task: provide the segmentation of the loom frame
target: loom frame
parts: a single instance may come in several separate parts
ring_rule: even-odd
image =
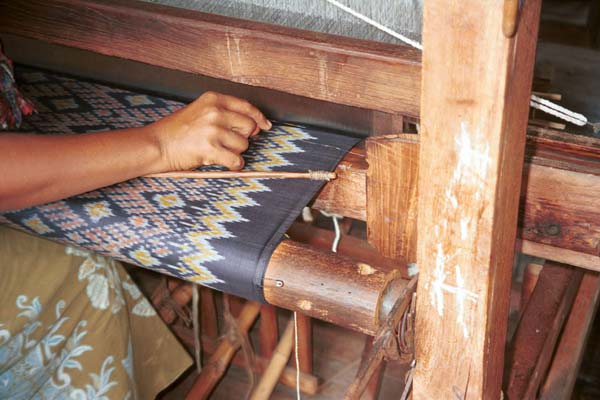
[[[174,69],[287,92],[300,96],[415,118],[429,103],[421,93],[421,80],[446,79],[428,72],[421,78],[421,57],[413,50],[402,47],[303,31],[154,5],[111,0],[98,4],[88,0],[35,0],[27,3],[7,1],[0,4],[0,32],[7,33]],[[491,190],[503,190],[509,198],[522,198],[517,247],[530,254],[600,272],[600,244],[595,241],[600,230],[600,208],[595,203],[600,196],[593,188],[600,188],[600,147],[597,140],[571,137],[549,129],[530,129],[526,144],[508,142],[507,146],[514,146],[527,154],[523,170],[510,170],[516,180],[523,179],[524,185],[512,187],[500,181]],[[390,243],[375,242],[383,256],[393,257],[400,264],[417,261],[417,225],[392,231],[384,224],[377,224],[377,216],[369,212],[372,203],[385,204],[395,219],[403,218],[404,210],[413,210],[419,198],[417,191],[397,202],[392,195],[395,183],[372,190],[370,182],[373,166],[351,154],[337,168],[340,179],[327,185],[314,202],[313,206],[369,222],[370,239],[385,237],[395,239]],[[383,148],[398,159],[413,180],[422,167],[414,156],[415,147],[422,153],[420,139],[407,141],[401,137],[372,138],[373,148]],[[500,386],[497,376],[504,363],[501,356],[470,377],[477,392],[461,392],[467,397],[497,398]],[[414,395],[418,398],[449,392],[455,384],[443,371],[427,370],[418,377]],[[488,292],[486,300],[491,304],[486,313],[471,322],[473,326],[494,318],[506,318],[500,299]],[[499,269],[487,264],[488,280],[492,274],[505,281],[512,271],[505,262]],[[451,352],[452,341],[430,332],[440,353]],[[574,204],[551,192],[553,187],[569,187],[573,196],[580,200]],[[267,58],[285,67],[274,74],[260,62]],[[172,48],[155,33],[176,35],[178,46]],[[517,78],[531,73],[533,65],[531,60],[514,72]],[[433,10],[450,5],[450,0],[431,0],[426,6]],[[420,315],[426,322],[437,317],[423,302]],[[517,226],[516,216],[502,223],[507,236]],[[457,34],[453,31],[441,30],[431,36],[435,41],[444,42],[443,34]],[[354,82],[370,74],[374,75],[365,86],[355,87]],[[293,301],[287,300],[278,305],[303,312]],[[502,337],[493,337],[492,348],[503,349]],[[197,60],[199,52],[206,58],[229,61],[211,63]],[[484,112],[476,106],[465,105],[461,111]],[[448,358],[449,368],[460,368],[462,363]],[[500,14],[501,1],[490,1],[490,5]],[[231,41],[238,45],[235,57],[231,55]],[[491,251],[507,252],[506,242],[501,250],[493,247]],[[507,105],[507,113],[518,112],[513,106]],[[398,182],[398,176],[389,175],[389,182]],[[432,389],[418,382],[434,382]],[[289,59],[290,48],[299,58]],[[464,17],[464,21],[477,20],[473,15]],[[507,101],[504,93],[498,95],[501,102]],[[531,22],[537,31],[537,22],[534,15]],[[425,22],[425,31],[433,19]],[[406,246],[399,254],[397,246]],[[483,353],[473,356],[483,360]],[[511,257],[500,255],[505,261]],[[421,275],[432,273],[426,269]],[[450,151],[443,145],[441,151]]]

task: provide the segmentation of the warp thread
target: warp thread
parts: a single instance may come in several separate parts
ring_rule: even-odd
[[[571,111],[566,108],[532,94],[531,96],[530,105],[535,108],[561,119],[579,126],[583,126],[587,125],[591,126],[595,134],[600,133],[600,122],[596,123],[590,123],[584,115]],[[325,0],[346,12],[356,17],[387,34],[388,34],[419,50],[424,50],[421,43],[411,40],[383,25],[334,0]]]

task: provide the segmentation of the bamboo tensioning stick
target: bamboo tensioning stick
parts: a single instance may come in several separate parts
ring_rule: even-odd
[[[288,172],[272,171],[181,171],[179,172],[170,172],[145,175],[146,178],[177,178],[208,179],[247,178],[259,178],[282,179],[300,179],[323,180],[328,181],[336,178],[336,173],[327,171]]]

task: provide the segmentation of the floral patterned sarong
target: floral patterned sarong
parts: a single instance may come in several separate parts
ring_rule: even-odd
[[[118,262],[102,256],[94,255],[0,226],[0,399],[152,399],[183,372],[190,365],[191,359],[157,315],[152,307]]]

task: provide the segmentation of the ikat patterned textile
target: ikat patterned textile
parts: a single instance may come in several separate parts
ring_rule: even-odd
[[[208,179],[204,180],[139,178],[71,198],[35,207],[0,214],[0,222],[62,243],[71,244],[130,263],[250,299],[263,301],[262,284],[264,272],[273,251],[292,222],[320,188],[323,182],[304,180],[251,179]],[[94,132],[140,126],[159,119],[182,107],[183,103],[28,68],[17,68],[17,79],[24,94],[33,100],[38,112],[26,119],[23,131],[53,134]],[[319,129],[287,124],[276,124],[271,131],[261,133],[244,155],[248,170],[279,171],[331,170],[358,140]]]

